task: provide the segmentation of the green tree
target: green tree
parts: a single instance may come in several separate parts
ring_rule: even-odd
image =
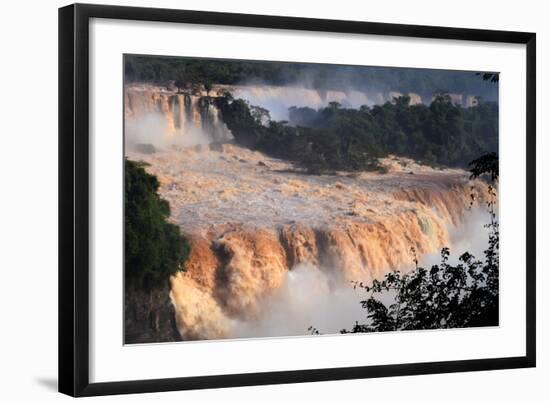
[[[378,158],[392,154],[411,158],[430,164],[465,168],[471,159],[481,153],[496,153],[498,149],[498,104],[485,102],[475,107],[466,108],[453,104],[449,96],[444,93],[435,97],[430,106],[422,104],[411,106],[406,96],[396,98],[391,102],[369,108],[354,109],[344,108],[337,102],[331,102],[327,107],[316,110],[305,107],[290,107],[288,122],[270,120],[268,111],[241,99],[234,99],[228,95],[215,98],[214,102],[221,111],[223,119],[240,145],[261,151],[273,156],[293,161],[311,173],[325,173],[340,170],[346,171],[381,170]]]
[[[133,285],[139,288],[150,288],[168,279],[170,275],[182,270],[190,249],[188,242],[181,236],[179,227],[167,221],[170,211],[168,202],[160,197],[158,193],[159,183],[155,176],[147,173],[144,168],[145,164],[141,162],[136,162],[125,159],[125,277],[127,285]]]

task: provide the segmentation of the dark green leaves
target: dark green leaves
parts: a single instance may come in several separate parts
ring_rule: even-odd
[[[178,227],[166,221],[170,213],[168,202],[160,197],[157,192],[159,183],[156,177],[145,172],[143,163],[125,160],[125,275],[127,285],[135,285],[141,288],[154,286],[163,280],[167,280],[169,276],[183,269],[183,264],[189,254],[189,246],[187,242],[181,235]]]

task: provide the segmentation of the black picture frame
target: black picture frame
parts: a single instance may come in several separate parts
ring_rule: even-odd
[[[536,121],[536,34],[532,33],[379,23],[179,10],[79,4],[59,8],[59,391],[72,396],[87,396],[257,385],[351,379],[534,367],[536,363],[536,295],[535,291],[536,269],[535,139]],[[89,381],[89,184],[89,70],[89,22],[91,18],[150,21],[311,31],[492,42],[526,44],[526,149],[527,153],[526,270],[526,352],[524,356],[516,357],[386,365],[222,375],[95,383]]]

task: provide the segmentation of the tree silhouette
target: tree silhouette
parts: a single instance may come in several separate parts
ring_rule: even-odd
[[[499,82],[499,73],[495,72],[487,72],[481,73],[479,72],[475,74],[481,76],[483,80],[493,82],[491,83],[495,83]]]
[[[498,156],[495,151],[484,155],[476,159],[469,163],[470,170],[471,174],[470,178],[474,179],[480,177],[484,175],[489,175],[490,180],[494,182],[498,180],[499,170],[499,163]]]

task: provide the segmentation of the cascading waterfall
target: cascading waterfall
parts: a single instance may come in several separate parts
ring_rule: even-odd
[[[209,101],[208,98],[201,98],[199,101],[199,109],[201,113],[200,117],[202,126],[209,132],[211,136],[214,141],[219,142],[223,141],[232,136],[226,125],[221,120],[220,110]]]
[[[148,85],[133,85],[125,88],[125,120],[128,126],[143,124],[143,120],[154,116],[161,117],[165,139],[174,140],[187,134],[193,127],[203,131],[211,141],[226,141],[232,139],[231,133],[219,118],[219,112],[211,103],[212,97],[206,95],[205,91],[190,91],[183,93],[176,91]],[[209,93],[214,97],[227,91],[231,92],[236,98],[243,98],[252,104],[261,106],[269,109],[273,118],[278,119],[288,119],[288,107],[293,106],[304,106],[316,108],[323,107],[333,101],[341,103],[348,107],[357,108],[364,104],[370,105],[382,103],[402,94],[397,92],[381,93],[370,93],[352,90],[346,92],[331,90],[320,91],[303,87],[265,86],[257,86],[253,85],[237,86],[220,85]],[[411,104],[417,104],[422,102],[420,96],[410,92]]]
[[[187,114],[185,104],[185,98],[183,94],[178,94],[169,98],[172,104],[172,113],[174,117],[174,125],[176,132],[185,132],[187,118]]]
[[[190,112],[193,123],[197,128],[201,128],[203,127],[202,120],[202,115],[200,107],[200,97],[198,96],[191,96],[187,95],[190,97]]]
[[[255,335],[305,334],[305,330],[312,321],[304,320],[301,324],[302,331],[285,333],[285,322],[258,331],[255,321],[267,322],[274,305],[289,314],[302,305],[276,305],[293,301],[278,295],[281,289],[289,285],[290,273],[296,270],[303,278],[303,268],[307,267],[306,280],[316,280],[307,286],[315,288],[316,296],[332,298],[339,292],[344,294],[349,303],[341,305],[342,311],[354,310],[361,317],[361,309],[353,294],[351,281],[369,282],[373,279],[381,279],[385,273],[397,269],[405,271],[413,267],[412,246],[419,257],[437,254],[443,246],[451,246],[449,233],[453,227],[459,227],[467,216],[471,187],[466,185],[452,188],[448,191],[428,190],[440,205],[436,209],[423,205],[424,198],[413,199],[410,194],[398,191],[393,195],[396,199],[407,197],[408,201],[397,201],[402,211],[392,216],[381,216],[379,221],[353,221],[310,223],[304,222],[281,225],[270,229],[239,224],[214,227],[202,234],[196,233],[188,236],[192,246],[192,252],[186,266],[188,270],[171,278],[171,297],[176,309],[176,319],[182,337],[186,339],[211,339]],[[485,200],[485,186],[478,182],[474,189],[479,203]],[[306,288],[294,288],[299,292]],[[353,324],[351,318],[346,324]]]
[[[172,277],[170,295],[176,311],[176,323],[183,339],[214,339],[241,336],[304,334],[308,325],[314,323],[292,313],[308,302],[310,308],[303,312],[306,318],[320,308],[335,308],[329,304],[338,299],[345,300],[345,307],[361,312],[356,299],[350,293],[350,281],[378,279],[391,270],[409,268],[412,264],[411,246],[420,257],[435,254],[444,246],[450,246],[450,232],[464,224],[473,194],[477,205],[485,204],[488,194],[486,184],[479,180],[472,182],[463,170],[435,170],[406,159],[389,158],[382,161],[388,168],[388,174],[362,173],[353,175],[319,176],[294,174],[290,163],[227,143],[212,149],[192,145],[227,141],[233,138],[210,97],[200,93],[183,93],[147,86],[132,86],[125,90],[126,138],[138,143],[150,143],[163,149],[160,153],[148,154],[127,152],[130,159],[147,161],[148,171],[159,178],[161,196],[170,203],[172,222],[177,223],[192,245],[185,271]],[[316,101],[323,102],[345,96],[340,93],[320,93],[309,90],[308,95]],[[262,92],[253,91],[255,96],[287,96],[278,90],[268,88]],[[270,326],[272,315],[283,321]],[[304,299],[291,295],[303,292]],[[310,297],[316,297],[326,303],[320,303]],[[183,145],[186,149],[166,145]]]
[[[219,149],[171,150],[150,155],[129,154],[130,158],[147,161],[148,171],[159,178],[161,195],[171,204],[171,221],[179,225],[191,244],[191,253],[184,271],[171,278],[171,297],[175,307],[178,328],[184,339],[210,339],[253,336],[306,334],[310,314],[323,307],[331,308],[330,300],[342,300],[341,310],[361,314],[361,309],[349,282],[379,279],[390,270],[413,268],[412,246],[420,257],[437,254],[443,246],[451,246],[451,231],[460,228],[471,213],[469,209],[472,193],[476,201],[474,207],[482,207],[488,199],[487,185],[479,180],[471,181],[463,170],[435,170],[406,159],[385,159],[381,161],[389,168],[387,174],[367,173],[334,176],[296,175],[289,163],[232,144],[224,144]],[[303,307],[293,293],[313,290],[317,300],[309,299],[307,308],[300,317],[293,312]],[[344,327],[327,326],[333,333]],[[273,316],[284,320],[270,325]],[[203,118],[212,110],[203,108]],[[305,283],[308,288],[295,288]]]
[[[125,89],[125,115],[126,137],[127,141],[138,143],[151,143],[157,146],[180,144],[191,146],[195,144],[215,141],[222,142],[233,139],[231,132],[220,119],[218,110],[211,103],[211,98],[188,93],[178,93],[148,86],[136,86]]]

